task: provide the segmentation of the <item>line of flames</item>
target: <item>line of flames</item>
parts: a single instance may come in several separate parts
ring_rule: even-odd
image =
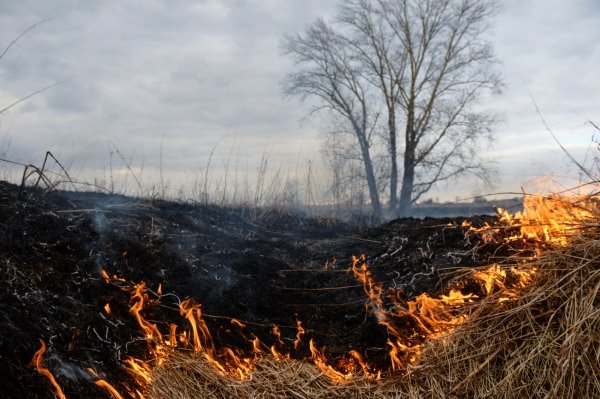
[[[424,341],[443,337],[467,319],[466,305],[478,299],[477,295],[454,289],[436,299],[421,293],[413,301],[401,302],[395,290],[384,291],[383,284],[376,281],[366,262],[366,257],[362,255],[354,258],[350,270],[363,285],[367,299],[365,303],[366,311],[375,316],[378,322],[387,329],[391,372],[404,369],[418,358]],[[190,348],[203,355],[219,375],[245,380],[250,378],[256,364],[265,353],[257,336],[251,340],[253,350],[251,354],[245,355],[231,348],[217,349],[212,341],[212,335],[203,318],[201,305],[188,298],[179,304],[180,315],[189,323],[189,329],[178,333],[178,325],[171,323],[168,334],[162,334],[157,325],[143,317],[142,312],[149,304],[158,304],[162,287],[157,290],[159,299],[151,299],[144,281],[129,288],[125,284],[125,280],[102,271],[102,277],[108,283],[117,283],[122,288],[130,292],[131,302],[130,311],[144,334],[153,361],[149,362],[130,357],[124,363],[140,387],[126,389],[131,398],[144,399],[143,391],[152,381],[152,368],[163,363],[174,348]],[[561,246],[567,246],[570,234],[593,221],[600,201],[598,197],[531,196],[524,199],[524,211],[513,215],[502,209],[498,209],[499,221],[495,224],[476,228],[465,222],[462,226],[481,237],[485,243],[501,238],[506,242],[522,241]],[[504,268],[495,264],[483,270],[472,270],[471,278],[480,283],[482,294],[499,293],[499,301],[509,301],[518,298],[518,290],[530,284],[535,274],[535,269]],[[313,363],[336,383],[342,383],[361,373],[369,379],[376,380],[381,379],[382,371],[373,369],[357,351],[351,351],[333,366],[324,353],[311,338],[309,346]],[[50,371],[42,365],[42,357],[47,347],[42,340],[42,347],[34,354],[32,365],[51,382],[59,399],[67,399]],[[277,342],[269,350],[274,359],[291,359],[291,354],[280,348],[285,348],[278,326],[272,325],[272,333]],[[89,373],[96,378],[95,384],[105,389],[115,399],[124,398],[117,390],[90,368]],[[395,326],[398,320],[407,318],[412,321],[414,328],[409,334]],[[292,347],[298,349],[305,334],[301,321],[297,320],[297,334]],[[242,330],[246,325],[242,322],[233,318],[231,323]],[[517,232],[512,235],[500,235],[501,230],[513,229]],[[108,304],[103,308],[107,314],[112,314]],[[511,285],[506,284],[507,275],[511,276]],[[385,299],[392,304],[386,306]]]

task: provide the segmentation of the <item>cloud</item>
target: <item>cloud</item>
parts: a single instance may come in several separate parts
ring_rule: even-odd
[[[206,160],[215,144],[235,147],[241,158],[254,159],[257,164],[266,147],[293,154],[301,152],[308,158],[319,158],[318,124],[299,124],[310,107],[282,97],[279,84],[292,64],[280,54],[279,43],[284,32],[300,31],[317,17],[332,15],[336,0],[235,0],[167,1],[113,0],[98,2],[79,0],[25,0],[0,2],[0,50],[27,27],[46,18],[51,18],[27,34],[0,61],[0,107],[54,82],[71,79],[0,116],[11,121],[13,156],[35,158],[49,148],[87,166],[100,168],[108,163],[110,141],[124,153],[143,157],[147,169],[158,168],[162,140],[162,164],[174,175],[183,170],[197,170]],[[595,0],[504,0],[493,38],[508,84],[504,94],[487,99],[483,107],[504,113],[506,122],[498,127],[498,143],[485,155],[498,160],[506,184],[520,185],[519,169],[542,173],[554,156],[545,150],[554,144],[545,131],[528,92],[532,93],[547,121],[567,145],[575,146],[588,142],[592,130],[584,125],[586,118],[598,121],[600,105],[597,67],[600,63],[600,7]]]

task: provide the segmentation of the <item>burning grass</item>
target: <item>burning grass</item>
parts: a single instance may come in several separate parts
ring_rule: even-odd
[[[420,398],[424,397],[437,398],[585,398],[600,397],[600,238],[597,222],[599,214],[594,207],[586,207],[578,226],[573,221],[573,207],[567,209],[569,239],[555,238],[558,227],[553,221],[543,228],[544,242],[555,241],[554,249],[545,248],[538,257],[525,261],[518,256],[504,259],[510,265],[496,266],[498,272],[513,270],[513,274],[526,273],[528,277],[516,296],[504,285],[507,275],[486,286],[487,296],[464,311],[458,325],[446,333],[435,336],[419,347],[419,355],[403,374],[391,376],[379,382],[357,375],[339,384],[314,365],[291,360],[277,361],[269,356],[262,357],[251,376],[246,382],[216,375],[213,367],[196,353],[172,352],[162,366],[154,370],[148,394],[149,399],[210,397],[215,398]],[[520,238],[531,241],[537,246],[541,236],[531,237],[531,225],[521,222],[526,217],[521,215],[511,221],[527,226]],[[490,275],[488,270],[470,271],[471,276]],[[548,205],[538,201],[536,210]],[[584,227],[584,233],[576,227]]]
[[[468,319],[444,338],[431,341],[423,347],[418,361],[409,368],[406,375],[387,378],[384,382],[374,382],[362,377],[356,377],[343,384],[336,384],[313,364],[288,360],[282,361],[266,356],[258,362],[251,378],[245,381],[219,376],[205,359],[197,353],[174,351],[164,364],[154,370],[148,395],[148,399],[189,398],[205,397],[210,398],[421,398],[425,396],[433,398],[585,398],[600,397],[600,246],[600,238],[578,238],[566,249],[545,254],[533,263],[539,271],[534,282],[522,291],[519,300],[502,302],[501,293],[491,295],[477,305]]]
[[[585,398],[600,397],[600,296],[600,237],[576,237],[567,248],[547,253],[533,262],[538,271],[531,285],[523,289],[517,301],[499,302],[499,295],[491,295],[475,307],[472,316],[445,339],[432,342],[423,352],[419,361],[403,383],[420,388],[421,392],[432,392],[432,397],[440,398],[455,397],[534,398]]]

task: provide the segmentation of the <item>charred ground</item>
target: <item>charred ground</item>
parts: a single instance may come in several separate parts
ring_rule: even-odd
[[[274,345],[300,359],[309,356],[307,341],[311,338],[333,358],[355,348],[375,364],[385,365],[386,332],[365,309],[365,293],[350,271],[352,256],[366,254],[368,265],[379,282],[402,293],[402,299],[409,299],[422,292],[437,294],[460,267],[486,263],[497,249],[474,242],[460,225],[464,218],[398,219],[379,226],[360,225],[327,219],[307,219],[285,211],[230,208],[140,199],[94,193],[50,192],[31,190],[18,199],[18,187],[0,181],[0,392],[4,398],[54,398],[50,385],[28,364],[43,338],[49,348],[44,360],[70,398],[104,397],[105,392],[93,385],[87,368],[92,368],[118,388],[130,378],[121,366],[124,356],[149,357],[142,335],[129,311],[129,295],[114,284],[107,284],[100,275],[102,269],[133,284],[143,281],[154,291],[162,283],[162,301],[145,309],[145,316],[167,331],[170,321],[184,325],[176,304],[189,296],[200,303],[216,344],[248,348],[248,339],[258,336],[264,345]],[[297,319],[307,331],[299,348],[293,349]],[[485,216],[469,218],[472,224],[480,225],[495,218]],[[283,348],[271,331],[274,323],[281,329]],[[247,325],[241,329],[230,322],[233,317]],[[108,302],[113,312],[109,317],[103,309]]]

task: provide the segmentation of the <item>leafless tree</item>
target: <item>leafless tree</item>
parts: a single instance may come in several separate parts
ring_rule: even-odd
[[[345,30],[349,36],[350,51],[353,57],[359,60],[369,81],[378,91],[387,115],[387,137],[389,158],[389,210],[394,212],[397,205],[398,165],[397,124],[396,110],[400,104],[401,82],[406,69],[406,58],[404,54],[404,48],[398,43],[393,31],[386,20],[381,15],[381,4],[368,0],[348,0],[339,4],[339,10],[336,20]]]
[[[495,120],[495,115],[477,112],[472,108],[484,90],[498,90],[502,83],[495,69],[496,61],[491,44],[484,36],[490,25],[490,17],[496,10],[496,1],[490,0],[378,0],[382,16],[392,29],[402,48],[404,59],[400,62],[406,65],[400,80],[399,110],[405,125],[404,165],[398,212],[403,216],[414,203],[435,184],[469,172],[484,177],[487,170],[486,163],[477,156],[477,150],[482,138],[490,138],[490,128]]]
[[[358,144],[364,166],[373,214],[377,219],[383,215],[371,154],[372,136],[377,120],[377,115],[373,113],[370,100],[370,85],[363,75],[362,67],[347,49],[349,48],[348,38],[335,32],[324,20],[320,19],[308,27],[304,35],[289,35],[284,38],[282,45],[284,52],[292,57],[297,65],[302,66],[287,76],[284,82],[284,93],[299,96],[302,100],[314,97],[320,100],[312,112],[327,109],[341,117],[350,125]]]
[[[496,0],[345,0],[340,3],[336,17],[330,26],[320,19],[306,31],[304,36],[296,35],[286,39],[284,47],[304,68],[288,75],[286,90],[287,94],[319,98],[330,108],[352,120],[363,122],[362,134],[376,129],[374,117],[366,124],[368,116],[379,115],[378,109],[383,110],[387,117],[385,128],[389,157],[389,206],[391,211],[405,216],[413,203],[417,201],[435,185],[468,173],[485,178],[488,171],[487,163],[477,155],[483,140],[491,140],[491,129],[496,115],[477,112],[475,105],[483,92],[500,89],[501,83],[495,67],[497,63],[491,44],[486,38],[492,14],[497,10]],[[363,152],[366,170],[376,168],[368,152]],[[373,175],[373,193],[381,192]],[[398,158],[402,158],[402,178],[399,172]],[[399,200],[398,184],[401,180]]]

